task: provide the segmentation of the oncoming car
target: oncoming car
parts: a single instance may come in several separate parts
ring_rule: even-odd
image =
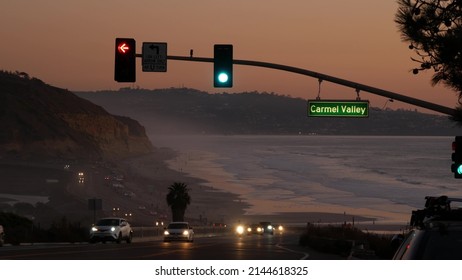
[[[120,218],[103,218],[98,221],[90,230],[90,243],[92,243],[100,241],[104,243],[107,241],[111,241],[119,243],[124,240],[128,243],[132,243],[132,238],[133,232],[131,227],[127,220]]]
[[[277,225],[279,226],[274,227],[274,231],[279,234],[282,234],[284,231],[284,227],[281,225]]]
[[[186,222],[172,222],[165,228],[164,233],[164,242],[177,241],[182,241],[193,242],[194,238],[194,232],[191,226]]]
[[[263,233],[265,233],[273,235],[274,233],[274,228],[271,223],[272,222],[260,222],[260,225],[263,231]]]
[[[237,226],[235,231],[238,236],[240,236],[244,235],[247,227],[243,225],[241,225],[241,224]]]
[[[248,235],[253,234],[259,234],[259,235],[263,234],[263,229],[260,224],[253,224],[247,227],[247,233]]]

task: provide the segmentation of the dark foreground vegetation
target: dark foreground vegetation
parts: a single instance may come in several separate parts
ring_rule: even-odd
[[[392,235],[369,233],[353,227],[345,226],[319,226],[310,224],[301,236],[299,242],[301,246],[307,246],[319,252],[321,252],[339,255],[346,258],[361,259],[392,259],[395,249],[392,245]]]
[[[53,222],[49,228],[44,229],[39,226],[34,224],[31,220],[13,213],[0,212],[0,224],[3,225],[5,233],[5,242],[14,245],[18,245],[21,243],[48,242],[71,242],[71,243],[87,241],[88,239],[88,227],[83,227],[78,223],[71,223],[66,218],[62,218],[61,220]]]

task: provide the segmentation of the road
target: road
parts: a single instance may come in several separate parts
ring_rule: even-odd
[[[15,246],[8,246],[0,248],[0,259],[19,260],[289,260],[312,259],[341,259],[337,256],[319,254],[298,246],[297,241],[298,235],[294,234],[251,236],[238,237],[233,235],[196,238],[193,243],[173,242],[165,243],[160,240],[154,240],[148,241],[139,239],[130,244],[123,243],[89,244],[85,243],[77,244],[42,244]]]

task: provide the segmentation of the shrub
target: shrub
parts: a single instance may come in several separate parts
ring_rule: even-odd
[[[393,250],[390,245],[391,241],[391,236],[386,235],[382,235],[365,232],[353,227],[343,226],[322,226],[308,225],[307,229],[301,235],[299,239],[299,244],[302,246],[307,246],[317,251],[322,252],[341,255],[342,256],[348,256],[353,248],[353,244],[364,244],[369,249],[375,252],[375,256],[380,259],[390,259],[393,255]]]

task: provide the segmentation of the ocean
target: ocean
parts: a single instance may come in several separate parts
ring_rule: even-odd
[[[206,185],[222,190],[238,194],[243,202],[251,205],[245,209],[248,215],[258,215],[299,212],[320,212],[359,215],[382,221],[404,223],[408,221],[412,210],[424,207],[425,196],[439,196],[462,197],[462,180],[455,179],[450,169],[453,137],[352,136],[321,136],[317,135],[281,136],[165,136],[151,135],[154,146],[171,148],[179,152],[179,157],[168,162],[172,168],[194,177],[207,181]]]

